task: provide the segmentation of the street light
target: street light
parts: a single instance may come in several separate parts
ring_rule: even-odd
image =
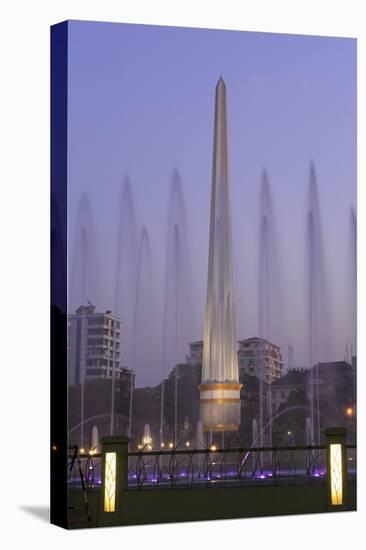
[[[353,415],[353,408],[350,406],[346,408],[345,413],[348,417],[352,417]]]

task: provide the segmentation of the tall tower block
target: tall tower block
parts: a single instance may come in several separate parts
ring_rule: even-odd
[[[226,86],[221,76],[216,87],[211,203],[209,252],[207,294],[204,336],[202,380],[200,387],[200,415],[204,430],[212,432],[232,432],[238,430],[240,423],[240,385],[238,381],[238,370],[233,289],[230,189],[227,132],[226,97]]]

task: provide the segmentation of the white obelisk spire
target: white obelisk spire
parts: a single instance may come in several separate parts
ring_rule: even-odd
[[[235,313],[233,292],[231,218],[226,106],[226,86],[221,76],[216,87],[214,137],[210,229],[207,298],[205,322],[202,379],[200,389],[200,412],[205,431],[236,431],[240,423],[240,390],[241,386],[238,382],[238,372],[235,321]]]

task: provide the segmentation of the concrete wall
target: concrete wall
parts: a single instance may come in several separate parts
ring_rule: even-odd
[[[187,521],[208,520],[280,515],[319,513],[328,511],[327,500],[327,487],[325,483],[313,485],[271,486],[208,488],[201,488],[145,490],[128,490],[123,495],[123,504],[118,521],[118,525],[131,525]],[[100,507],[100,490],[93,490],[88,494],[92,518],[90,526],[86,520],[77,519],[83,516],[82,510],[69,512],[69,528],[98,527],[98,514]],[[346,501],[342,509],[347,511],[356,510],[356,486],[353,482],[347,485]],[[80,507],[83,503],[83,497],[81,493],[76,491],[69,491],[69,506]]]

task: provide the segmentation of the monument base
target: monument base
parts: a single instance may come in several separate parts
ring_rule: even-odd
[[[200,418],[202,422],[204,431],[209,432],[238,432],[241,421],[240,390],[243,384],[237,383],[204,383],[199,386],[200,392]]]

